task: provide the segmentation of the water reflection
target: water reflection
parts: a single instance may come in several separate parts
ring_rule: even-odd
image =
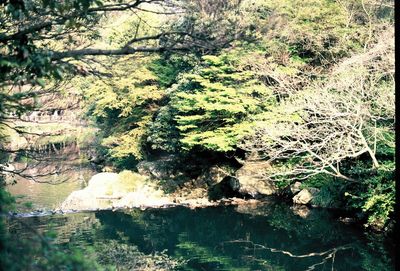
[[[165,251],[171,258],[185,260],[179,270],[394,270],[390,256],[382,242],[368,240],[359,230],[338,222],[327,210],[311,209],[306,219],[294,213],[290,207],[284,204],[271,202],[257,207],[251,206],[251,212],[243,207],[217,207],[191,210],[183,207],[155,210],[135,210],[122,212],[102,211],[98,212],[30,218],[12,219],[12,231],[23,236],[24,227],[18,226],[20,220],[44,232],[49,229],[50,221],[58,233],[57,241],[60,245],[67,244],[95,249],[99,259],[106,258],[110,250],[104,250],[107,243],[119,244],[120,248],[116,247],[115,251],[128,247],[137,249],[142,253],[149,254]],[[127,266],[120,264],[120,270],[128,270]]]
[[[79,149],[78,145],[75,143],[60,148],[57,152],[48,150],[44,152],[25,152],[15,153],[7,158],[7,166],[18,174],[9,174],[5,175],[7,185],[7,189],[12,195],[17,196],[17,212],[28,212],[34,210],[51,210],[57,208],[68,196],[72,192],[84,188],[89,180],[96,172],[90,165],[87,160],[86,155],[87,151]]]

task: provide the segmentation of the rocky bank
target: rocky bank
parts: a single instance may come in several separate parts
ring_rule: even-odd
[[[157,208],[183,205],[193,208],[211,206],[223,204],[242,204],[251,199],[253,203],[258,200],[262,200],[279,192],[275,184],[264,179],[262,175],[264,168],[269,166],[262,162],[250,162],[245,164],[238,170],[234,171],[230,168],[225,166],[213,166],[204,169],[196,178],[188,179],[184,172],[180,172],[173,164],[173,159],[169,157],[153,161],[145,161],[138,164],[138,173],[127,171],[116,173],[105,172],[96,174],[90,179],[86,188],[71,193],[61,205],[59,210],[68,211],[131,208]],[[312,200],[319,191],[315,188],[301,189],[301,183],[297,182],[290,187],[290,196],[295,204],[303,205],[312,204]],[[180,179],[182,183],[180,187],[173,187],[173,192],[164,192],[171,189],[172,185],[176,186]]]

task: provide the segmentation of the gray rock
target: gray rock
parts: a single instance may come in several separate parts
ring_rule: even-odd
[[[199,185],[206,184],[209,186],[214,185],[220,183],[226,176],[230,176],[226,169],[224,169],[218,166],[213,166],[208,169],[204,171],[203,172],[195,181],[195,183]]]
[[[137,169],[139,174],[149,176],[158,179],[167,179],[173,177],[174,165],[173,166],[174,157],[172,156],[166,156],[164,157],[154,161],[142,161],[137,164]]]
[[[233,191],[239,191],[240,189],[240,183],[238,178],[232,177],[230,179],[229,177],[228,183],[229,181],[229,186],[231,187]]]
[[[296,182],[290,186],[290,190],[293,195],[294,195],[301,191],[300,186],[303,184],[300,182]]]
[[[311,201],[319,191],[319,189],[313,188],[308,188],[302,190],[297,194],[293,197],[293,202],[296,204],[307,204],[311,202]]]
[[[238,192],[242,194],[247,194],[256,197],[275,194],[277,191],[275,184],[271,181],[265,179],[264,175],[266,171],[270,166],[270,164],[266,162],[246,162],[236,173],[236,177],[239,183],[239,187]]]

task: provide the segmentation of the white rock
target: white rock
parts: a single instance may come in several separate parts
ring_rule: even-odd
[[[60,210],[85,210],[104,209],[111,208],[113,202],[108,198],[115,197],[120,197],[121,195],[117,196],[112,194],[112,187],[119,181],[119,177],[117,173],[100,173],[93,176],[89,181],[87,187],[81,190],[75,191],[70,194],[67,198],[61,205]]]

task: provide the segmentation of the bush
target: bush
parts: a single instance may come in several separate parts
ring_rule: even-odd
[[[358,165],[357,170],[359,178],[364,180],[345,194],[349,197],[349,205],[365,212],[368,217],[367,222],[365,226],[378,230],[382,230],[388,223],[393,214],[395,202],[395,164],[391,161],[387,161],[382,164],[380,168],[376,170],[367,170],[363,169],[363,165]]]

